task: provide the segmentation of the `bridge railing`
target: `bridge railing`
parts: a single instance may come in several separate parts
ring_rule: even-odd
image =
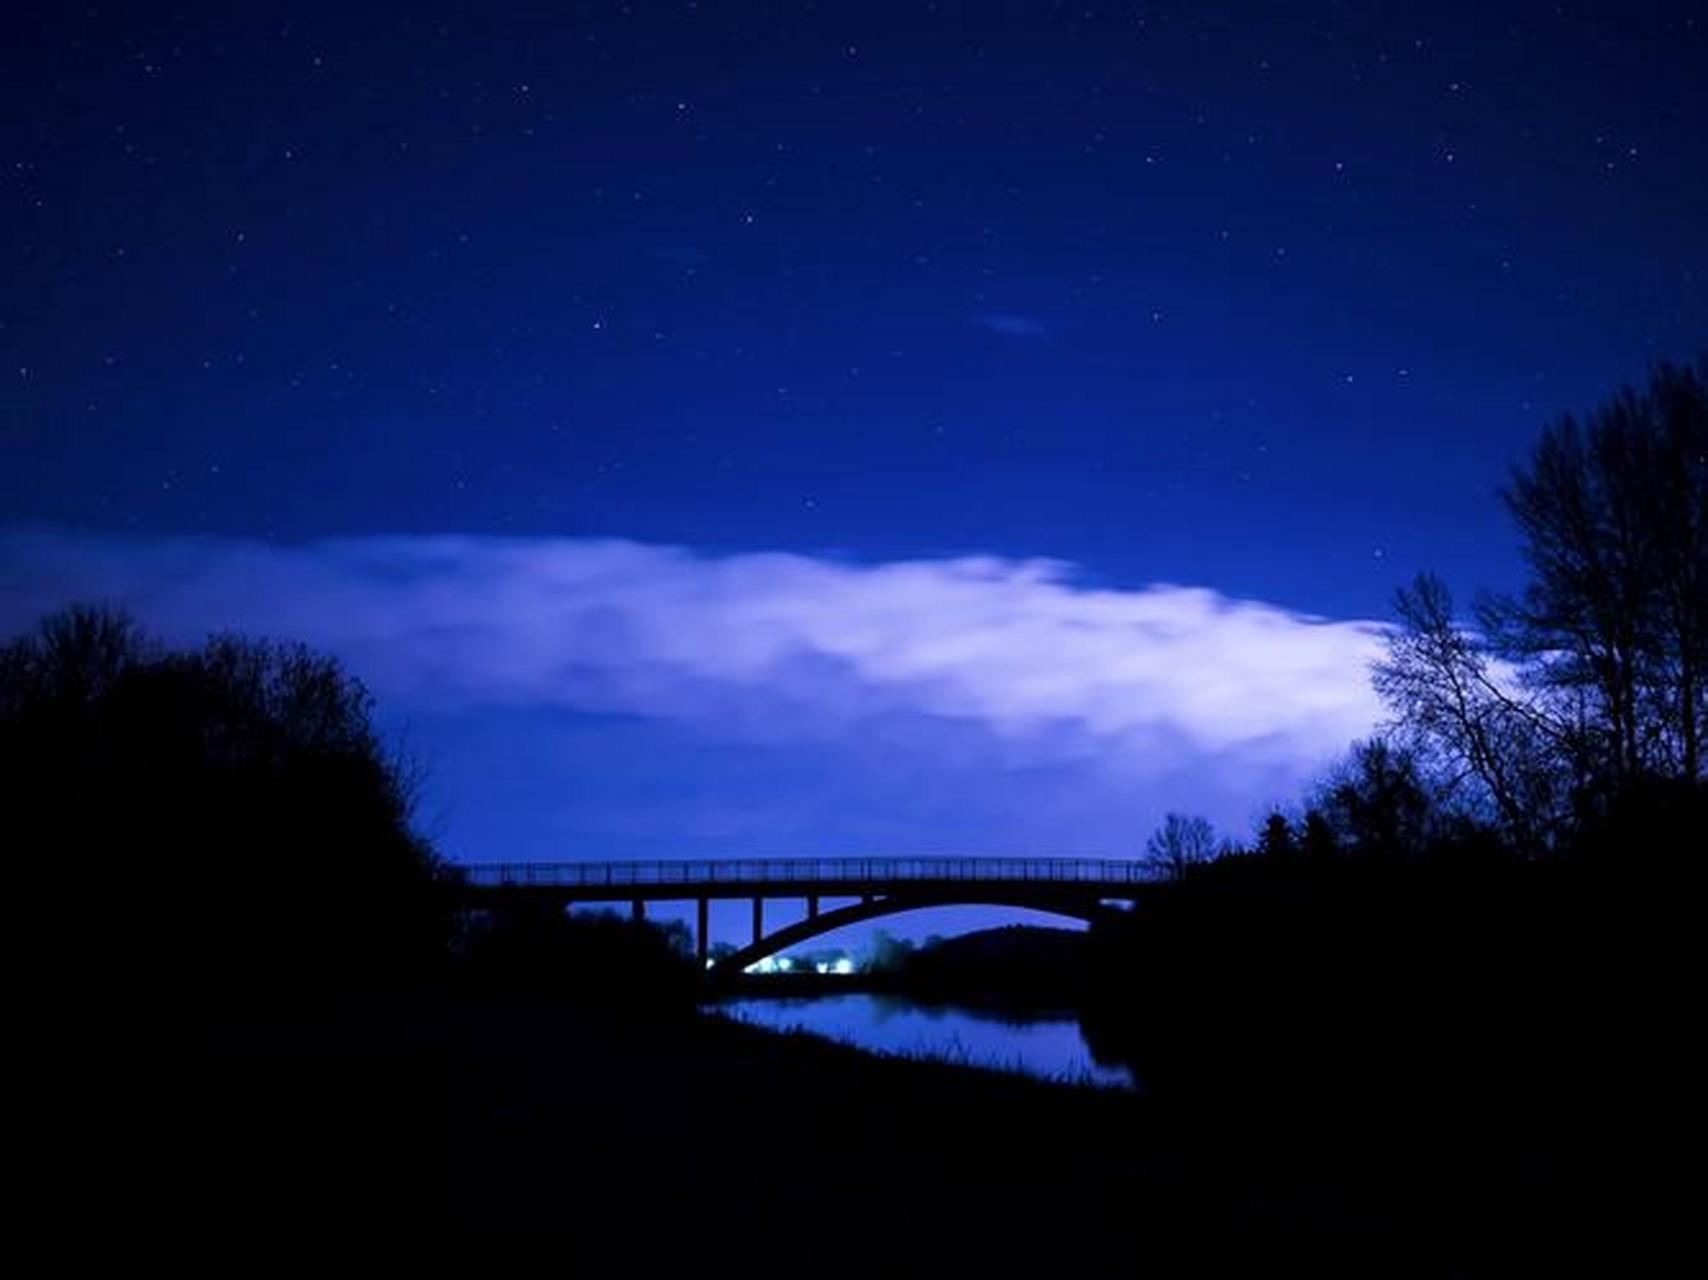
[[[1137,862],[1090,859],[958,857],[877,858],[809,858],[682,861],[544,862],[465,864],[457,868],[466,883],[476,887],[538,886],[582,889],[712,885],[857,883],[878,885],[930,881],[953,881],[1127,886],[1145,883],[1153,875]]]

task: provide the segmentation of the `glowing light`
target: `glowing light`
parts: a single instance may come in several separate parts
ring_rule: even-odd
[[[854,968],[853,963],[848,957],[843,957],[835,962],[834,969],[835,974],[844,975],[852,974]]]

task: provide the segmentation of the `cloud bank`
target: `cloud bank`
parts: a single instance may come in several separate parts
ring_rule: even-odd
[[[1035,317],[1016,313],[986,313],[979,316],[979,323],[989,331],[1006,337],[1021,338],[1037,338],[1047,336],[1050,328],[1044,321]]]
[[[1111,589],[1089,584],[1062,562],[973,557],[867,564],[793,553],[715,555],[626,541],[457,537],[369,538],[286,545],[211,539],[125,539],[15,533],[0,538],[0,625],[12,632],[71,599],[120,602],[169,639],[191,642],[216,629],[293,638],[339,654],[387,704],[443,725],[478,717],[567,716],[593,725],[645,722],[657,741],[682,737],[776,755],[827,750],[859,756],[849,776],[882,777],[884,795],[940,774],[986,812],[1020,813],[1027,780],[1046,779],[1052,813],[1081,810],[1095,831],[1098,806],[1120,795],[1123,823],[1134,819],[1129,792],[1144,791],[1140,811],[1199,804],[1237,822],[1296,785],[1379,718],[1366,670],[1381,641],[1376,624],[1316,618],[1190,586]],[[791,800],[803,836],[812,830],[812,804]],[[973,792],[1017,786],[1000,801]]]

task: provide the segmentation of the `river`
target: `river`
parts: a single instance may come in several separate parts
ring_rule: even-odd
[[[849,993],[798,998],[750,997],[717,1002],[710,1010],[738,1021],[779,1031],[799,1030],[877,1052],[937,1059],[1016,1072],[1056,1081],[1132,1089],[1134,1081],[1128,1068],[1097,1063],[1075,1019],[1058,1015],[1024,1019],[956,1006],[926,1006],[895,994]]]

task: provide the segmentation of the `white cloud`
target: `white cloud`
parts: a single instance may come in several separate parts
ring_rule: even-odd
[[[989,331],[1008,337],[1023,338],[1045,337],[1049,332],[1049,326],[1036,317],[1014,313],[986,313],[979,317],[980,324]]]
[[[375,538],[284,545],[213,539],[123,539],[17,534],[0,537],[0,625],[11,631],[73,598],[126,603],[151,627],[183,641],[220,628],[299,639],[339,654],[389,703],[438,715],[497,708],[626,714],[729,739],[773,743],[912,735],[914,768],[923,742],[960,741],[973,732],[1010,768],[1076,768],[1101,780],[1209,773],[1225,798],[1301,780],[1379,718],[1366,669],[1381,636],[1375,623],[1324,620],[1194,587],[1102,588],[1084,584],[1061,562],[978,557],[867,564],[782,552],[717,556],[624,541],[455,537]],[[1246,808],[1287,795],[1249,795]]]

